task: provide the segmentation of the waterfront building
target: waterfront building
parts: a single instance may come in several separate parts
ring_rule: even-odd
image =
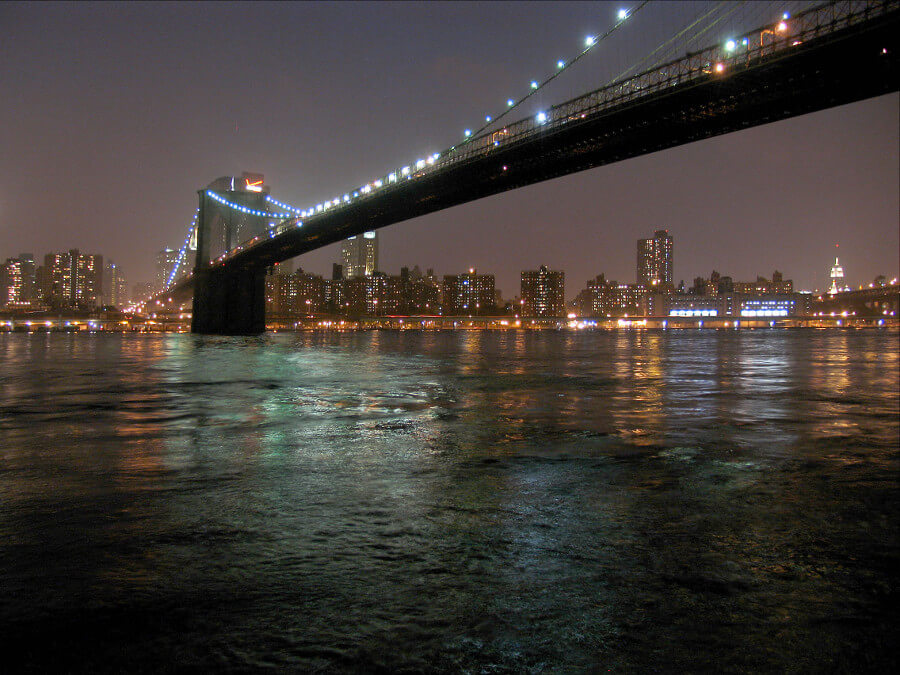
[[[796,293],[768,293],[764,294],[754,293],[749,294],[733,293],[732,294],[706,295],[676,294],[667,296],[664,301],[665,315],[676,317],[730,317],[750,319],[763,318],[776,319],[780,318],[807,315],[810,311],[811,295]]]
[[[403,302],[403,286],[401,276],[391,276],[378,272],[364,278],[365,286],[365,296],[366,308],[365,313],[376,316],[400,315]]]
[[[782,273],[777,270],[773,272],[772,279],[770,280],[762,276],[757,276],[756,282],[734,282],[732,291],[736,293],[761,295],[793,292],[793,283],[791,279],[785,280]]]
[[[344,279],[351,279],[355,277],[371,276],[378,268],[378,241],[377,232],[371,231],[359,236],[350,237],[342,243],[342,273]]]
[[[659,289],[667,292],[673,288],[673,238],[669,235],[668,230],[656,230],[652,238],[637,240],[637,284],[650,289]]]
[[[347,317],[398,315],[405,313],[403,283],[402,276],[390,276],[377,271],[371,275],[338,280],[331,280],[329,284],[329,306],[335,311]]]
[[[18,259],[20,263],[21,275],[21,290],[20,294],[22,302],[30,302],[37,299],[36,292],[36,267],[34,257],[32,253],[20,253]]]
[[[281,321],[286,322],[298,318],[314,315],[322,312],[325,308],[325,280],[319,275],[305,274],[301,268],[295,274],[282,274],[277,269],[266,275],[266,315],[268,320],[276,322]]]
[[[22,265],[21,259],[16,258],[8,258],[0,269],[0,306],[6,306],[18,304],[24,301],[24,283]]]
[[[587,281],[586,288],[575,298],[580,316],[601,317],[644,316],[649,315],[652,294],[648,288],[641,284],[621,284],[615,281],[607,281],[604,274],[600,274],[595,279]]]
[[[494,313],[495,276],[486,274],[478,274],[474,268],[470,268],[468,273],[456,275],[445,275],[443,279],[442,292],[442,314],[447,315],[486,315]]]
[[[103,273],[103,256],[95,254],[81,254],[77,248],[64,253],[50,253],[45,256],[41,280],[43,284],[42,297],[53,307],[95,308],[102,303]]]
[[[554,271],[543,265],[537,270],[521,271],[521,307],[523,316],[548,317],[561,317],[566,315],[564,294],[565,286],[565,276],[563,271]]]
[[[417,265],[410,271],[408,267],[401,268],[400,280],[401,296],[400,313],[408,315],[438,315],[441,310],[441,292],[440,285],[434,276],[432,270],[428,270],[429,275],[423,275]]]

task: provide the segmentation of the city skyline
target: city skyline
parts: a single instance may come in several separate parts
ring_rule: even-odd
[[[614,18],[616,5],[510,5],[492,5],[497,22],[473,27],[465,6],[360,5],[348,13],[332,6],[218,6],[215,11],[185,5],[73,6],[6,4],[0,11],[14,38],[4,50],[4,79],[21,95],[20,104],[0,111],[12,144],[0,162],[5,187],[0,195],[0,241],[5,251],[100,250],[120,263],[133,282],[151,281],[155,253],[181,243],[196,205],[196,189],[222,174],[263,171],[276,197],[298,205],[325,198],[417,153],[443,149],[505,96],[515,93],[589,32],[598,32]],[[894,276],[898,268],[898,94],[890,95],[711,139],[513,191],[382,229],[382,268],[393,272],[405,265],[439,266],[448,273],[474,267],[495,270],[498,288],[511,295],[521,270],[544,265],[565,270],[572,283],[580,284],[604,270],[610,277],[632,282],[633,264],[624,254],[635,239],[659,228],[679,232],[681,255],[675,256],[674,283],[718,269],[746,279],[768,268],[787,270],[800,288],[826,290],[834,243],[841,243],[840,255],[851,287],[878,273]],[[540,105],[563,100],[568,92],[589,90],[609,62],[628,63],[630,40],[637,54],[701,4],[645,9],[622,39],[580,63],[559,91],[548,91]],[[203,19],[213,32],[240,21],[240,50],[209,44],[198,47],[190,28]],[[300,257],[302,268],[325,275],[339,256],[339,243]],[[264,38],[313,19],[322,29],[298,42]],[[226,115],[217,103],[234,81],[253,83]],[[59,117],[48,113],[77,92],[93,91]],[[394,57],[401,35],[418,59]],[[470,28],[472,43],[461,50],[457,36]],[[123,28],[137,21],[147,28],[135,36]],[[354,35],[353,45],[331,36]],[[62,55],[76,54],[77,68]],[[364,63],[391,65],[361,69]]]
[[[640,279],[655,265],[658,269],[671,270],[674,247],[673,232],[658,230],[649,238],[636,239],[638,262],[635,279],[614,277],[601,269],[598,274],[584,282],[570,279],[563,298],[563,304],[578,303],[579,296],[600,278],[604,279],[603,283],[641,285],[651,292],[657,291],[657,284]],[[154,281],[131,283],[118,264],[102,254],[89,254],[105,261],[102,288],[103,304],[123,308],[126,304],[121,298],[130,298],[131,303],[137,302],[149,292],[158,292],[163,279],[169,278],[177,257],[177,251],[166,249],[157,252]],[[363,271],[358,274],[347,274],[345,265],[333,262],[332,279],[336,270],[343,270],[342,278],[363,277],[378,273],[384,276],[399,277],[412,268],[421,269],[418,263],[407,263],[395,271],[376,267],[378,256],[377,235],[350,239],[340,243],[342,260],[346,263],[348,251],[353,250],[358,239],[364,239],[366,247],[352,254],[360,258]],[[698,292],[694,286],[697,281],[716,282],[720,277],[741,286],[752,286],[756,282],[767,279],[768,272],[763,264],[755,273],[744,278],[735,276],[726,269],[698,270],[677,281],[667,282],[658,288],[664,293],[694,294]],[[78,254],[78,248],[69,251],[51,252],[40,258],[45,264],[36,266],[32,256],[32,277],[37,276],[33,293],[48,292],[40,281],[41,274],[50,274],[47,262],[50,258]],[[815,294],[820,295],[864,288],[879,276],[884,277],[885,283],[894,284],[898,277],[874,273],[852,286],[844,282],[836,291],[833,284],[829,289],[819,289]],[[521,296],[518,287],[508,291],[495,286],[491,281],[491,293],[507,302]],[[448,279],[467,275],[465,270],[442,270],[428,261],[425,267],[431,272],[437,268],[439,273],[436,278]],[[292,274],[294,258],[276,266],[273,272],[281,275]],[[843,280],[843,268],[836,255],[829,267],[829,279],[833,280],[837,268]],[[23,253],[16,256],[7,256],[4,265],[21,264],[30,253]],[[328,275],[298,265],[298,273],[326,279]],[[0,276],[0,292],[10,291],[10,301],[14,300],[11,286],[8,290],[4,285],[13,279]],[[771,279],[779,283],[785,272],[791,277],[791,271],[774,269]],[[662,258],[653,246],[646,248],[661,237],[664,241]],[[528,274],[537,274],[535,270],[520,269],[520,281]],[[792,285],[793,291],[810,293],[813,290]],[[40,297],[26,293],[25,300],[40,302]],[[565,269],[553,270],[565,276]],[[547,266],[541,263],[538,270],[546,270]],[[470,268],[467,273],[475,275],[475,268]],[[491,280],[497,276],[488,269]],[[128,288],[135,289],[129,295]],[[6,301],[0,298],[0,306]],[[0,260],[5,258],[0,251]],[[22,273],[10,271],[13,275]],[[49,296],[43,298],[45,304]]]

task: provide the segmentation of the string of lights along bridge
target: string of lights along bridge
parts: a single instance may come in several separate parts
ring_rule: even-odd
[[[465,160],[484,155],[499,147],[586,117],[623,101],[655,93],[659,88],[706,76],[727,77],[730,66],[746,61],[752,55],[762,55],[802,44],[801,29],[793,27],[792,12],[774,8],[774,3],[751,3],[719,2],[689,20],[685,26],[602,88],[562,104],[537,111],[512,123],[500,124],[504,119],[610,38],[651,3],[647,0],[631,7],[623,7],[616,12],[611,26],[605,32],[586,36],[580,49],[570,58],[556,60],[554,69],[543,79],[532,79],[522,96],[505,98],[503,110],[484,116],[484,123],[476,129],[464,128],[461,141],[440,152],[434,152],[409,164],[395,168],[361,186],[305,208],[300,208],[265,195],[272,210],[254,209],[234,202],[210,188],[204,192],[210,199],[233,211],[268,221],[264,232],[224,252],[212,264],[220,264],[264,239],[274,238],[326,212],[347,206]],[[736,31],[720,44],[689,52],[713,30],[721,31],[726,24],[734,25],[739,7],[745,14],[741,22],[754,21],[757,28],[747,32]],[[168,279],[167,290],[178,281],[192,239],[196,233],[198,213],[195,213],[184,243],[179,250],[176,263]],[[674,60],[679,53],[688,55],[693,65],[686,68]],[[248,181],[247,190],[260,192],[263,188]],[[797,17],[819,10],[820,6],[805,11]],[[680,68],[677,79],[668,71]],[[628,76],[637,69],[640,74]]]

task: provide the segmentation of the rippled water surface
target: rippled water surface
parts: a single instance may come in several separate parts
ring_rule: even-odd
[[[0,670],[97,672],[181,670],[372,672],[674,672],[884,672],[897,669],[898,465],[900,458],[898,334],[892,331],[328,333],[235,338],[0,334]]]

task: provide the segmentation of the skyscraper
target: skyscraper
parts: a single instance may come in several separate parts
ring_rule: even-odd
[[[838,257],[835,257],[835,261],[831,268],[830,274],[831,286],[828,292],[833,295],[844,290],[843,284],[844,274],[843,267],[840,265]]]
[[[179,251],[167,248],[158,253],[156,257],[156,269],[155,290],[158,292],[164,290],[168,283],[170,277],[178,262]]]
[[[21,264],[22,274],[22,301],[31,301],[35,299],[36,268],[33,253],[20,253],[18,257]]]
[[[0,307],[15,304],[23,301],[23,291],[24,283],[23,278],[22,263],[20,259],[11,258],[6,260],[2,267],[0,267]]]
[[[103,304],[120,308],[124,306],[127,302],[127,285],[121,269],[116,263],[109,261],[104,267],[103,292]]]
[[[93,254],[81,254],[77,248],[64,253],[52,253],[45,256],[43,280],[47,287],[43,289],[43,296],[52,306],[59,306],[88,308],[98,306],[102,303],[103,275],[103,256]]]
[[[542,265],[538,270],[526,271],[521,272],[521,290],[522,312],[524,316],[553,317],[565,316],[566,312],[564,296],[565,282],[564,272],[551,270],[547,267]]]
[[[664,290],[671,289],[673,284],[673,238],[668,234],[668,230],[656,230],[652,238],[646,239],[639,239],[637,243],[637,283],[646,286],[647,288]]]
[[[371,276],[378,268],[378,240],[376,231],[365,232],[362,236],[350,237],[342,243],[342,270],[344,279],[365,276]]]

